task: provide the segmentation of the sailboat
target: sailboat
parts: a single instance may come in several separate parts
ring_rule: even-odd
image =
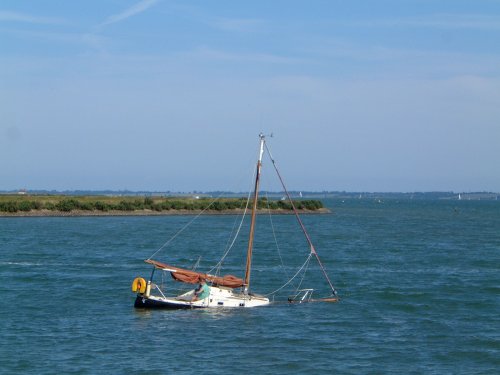
[[[252,307],[265,306],[271,303],[269,297],[255,293],[251,289],[252,252],[254,241],[257,206],[263,154],[267,150],[280,181],[291,204],[295,215],[310,247],[309,259],[315,257],[321,269],[331,291],[331,295],[323,298],[313,298],[313,289],[307,289],[297,290],[295,294],[287,299],[287,303],[298,303],[322,301],[327,302],[334,302],[338,301],[337,293],[314,247],[288,191],[285,186],[274,161],[266,144],[265,136],[260,134],[259,156],[257,163],[252,201],[251,218],[246,257],[245,273],[243,278],[232,275],[223,276],[200,272],[174,266],[149,258],[144,261],[154,267],[150,277],[147,281],[141,277],[135,278],[132,284],[132,290],[136,295],[134,306],[138,308],[156,308],[175,309],[237,307]],[[154,275],[157,270],[169,273],[174,280],[188,285],[200,284],[199,288],[190,287],[188,291],[172,296],[167,296],[159,285],[153,282]],[[199,297],[202,284],[209,285],[203,298]]]

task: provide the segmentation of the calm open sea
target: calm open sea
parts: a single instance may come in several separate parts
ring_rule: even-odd
[[[59,218],[0,218],[0,373],[51,374],[228,373],[282,374],[286,373],[339,374],[381,373],[388,374],[422,373],[431,374],[492,374],[500,372],[500,201],[377,201],[361,200],[324,200],[325,204],[333,209],[334,214],[303,216],[311,237],[342,299],[339,303],[315,303],[299,305],[275,304],[264,308],[172,311],[140,311],[133,308],[134,296],[129,287],[134,277],[150,275],[151,267],[143,262],[193,217],[187,216]],[[215,263],[223,253],[236,216],[210,216],[200,218],[154,258],[181,266],[190,266],[201,256],[201,268]],[[253,291],[265,294],[281,286],[284,281],[272,233],[262,231],[269,218],[259,215],[260,226],[256,237],[255,270],[252,275]],[[298,230],[291,216],[273,216],[273,221],[286,271],[292,275],[307,254],[307,247]],[[227,260],[229,272],[242,277],[240,254],[245,251],[244,243],[237,241]]]

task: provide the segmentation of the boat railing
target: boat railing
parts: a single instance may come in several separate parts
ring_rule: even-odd
[[[167,298],[166,297],[161,289],[157,284],[153,283],[151,283],[151,287],[152,291],[154,289],[158,290],[158,291],[162,296],[163,298]]]
[[[186,291],[186,288],[168,288],[169,290],[169,294],[173,294],[172,295],[171,297],[175,297],[179,299],[183,299],[190,300],[193,294],[193,290],[191,287],[190,289]],[[156,290],[157,290],[160,295],[164,298],[170,298],[168,297],[167,297],[162,289],[163,285],[161,286],[155,283],[151,283],[151,291]],[[183,297],[185,298],[180,298]]]
[[[312,298],[312,296],[314,289],[300,289],[302,290],[297,290],[297,293],[293,296],[288,298],[288,301],[292,303],[298,303],[309,302]]]

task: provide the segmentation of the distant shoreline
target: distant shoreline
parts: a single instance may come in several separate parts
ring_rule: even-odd
[[[225,198],[215,199],[196,197],[192,198],[184,197],[146,197],[88,196],[16,195],[0,196],[0,216],[7,217],[46,217],[57,216],[61,217],[82,216],[141,216],[196,215],[202,213],[217,215],[241,214],[248,205],[247,198]],[[297,200],[290,202],[283,200],[269,200],[265,198],[260,198],[257,203],[258,212],[270,212],[274,214],[286,214],[293,213],[293,207],[303,213],[319,213],[328,211],[319,200]]]
[[[96,217],[131,216],[178,216],[197,215],[203,212],[204,215],[240,215],[245,211],[242,209],[215,210],[178,210],[158,211],[143,209],[145,210],[125,211],[116,210],[106,211],[96,211],[74,210],[67,212],[63,211],[45,210],[21,211],[9,213],[10,212],[0,212],[0,217]],[[281,209],[265,210],[267,209],[261,209],[256,212],[260,215],[270,213],[273,215],[294,215],[293,211]],[[308,210],[306,209],[298,210],[299,214],[331,214],[332,212],[326,208],[321,208],[314,210]]]

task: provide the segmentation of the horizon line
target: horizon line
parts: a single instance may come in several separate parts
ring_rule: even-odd
[[[38,193],[42,192],[53,193],[62,193],[62,194],[87,192],[88,193],[119,193],[138,194],[142,193],[149,194],[179,194],[184,195],[189,194],[194,195],[215,193],[236,194],[245,194],[249,191],[214,190],[208,190],[204,191],[200,190],[181,191],[165,190],[151,190],[113,189],[28,189],[0,189],[0,194],[29,194],[29,192]],[[291,190],[288,192],[299,194],[409,194],[471,194],[495,194],[500,195],[500,192],[483,190],[471,191],[437,190],[393,191],[366,191],[360,190],[356,191],[340,190]],[[276,194],[284,194],[284,190],[261,190],[261,192]]]

